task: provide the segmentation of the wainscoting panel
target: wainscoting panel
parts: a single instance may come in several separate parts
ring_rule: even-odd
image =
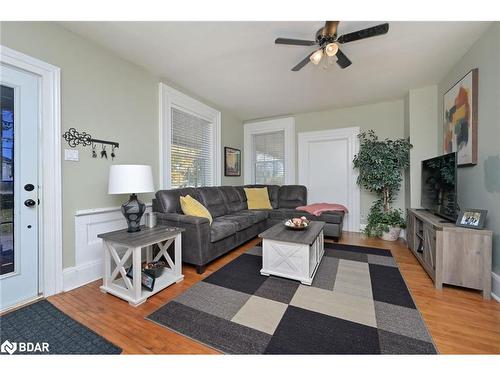
[[[63,290],[68,291],[76,288],[101,278],[103,274],[103,244],[101,239],[97,238],[98,234],[126,228],[126,222],[118,206],[113,208],[102,208],[86,210],[80,210],[75,213],[75,266],[63,269]],[[151,212],[151,204],[147,204],[147,208],[146,212]]]

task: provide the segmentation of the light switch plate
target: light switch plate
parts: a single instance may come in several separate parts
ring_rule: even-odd
[[[79,151],[75,149],[65,149],[65,154],[64,154],[66,162],[67,161],[79,161]]]

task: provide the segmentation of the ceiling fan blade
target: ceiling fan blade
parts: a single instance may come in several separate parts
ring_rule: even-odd
[[[340,36],[337,40],[337,42],[342,44],[354,41],[372,37],[385,34],[389,31],[389,23],[385,23],[379,25],[364,29],[360,30]]]
[[[337,60],[337,64],[343,69],[344,69],[351,65],[352,63],[343,52],[339,49],[336,54]]]
[[[312,53],[307,56],[295,66],[290,70],[292,71],[298,71],[301,69],[310,62],[310,57],[315,51],[312,52]]]
[[[282,38],[278,38],[275,40],[275,44],[297,45],[302,46],[311,46],[316,44],[316,42],[315,41],[303,40],[296,39]]]
[[[323,30],[323,35],[327,36],[336,34],[339,22],[340,21],[326,21]]]

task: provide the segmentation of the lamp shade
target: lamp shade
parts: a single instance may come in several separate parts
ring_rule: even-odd
[[[112,165],[110,168],[108,190],[108,194],[124,194],[141,193],[154,192],[154,187],[151,167],[147,165]]]

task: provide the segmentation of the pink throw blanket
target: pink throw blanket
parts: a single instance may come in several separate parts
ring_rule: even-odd
[[[317,203],[304,206],[302,206],[298,207],[295,209],[305,211],[311,214],[316,216],[320,216],[323,212],[330,211],[342,211],[347,214],[348,213],[348,209],[344,206],[340,204],[322,203]]]

